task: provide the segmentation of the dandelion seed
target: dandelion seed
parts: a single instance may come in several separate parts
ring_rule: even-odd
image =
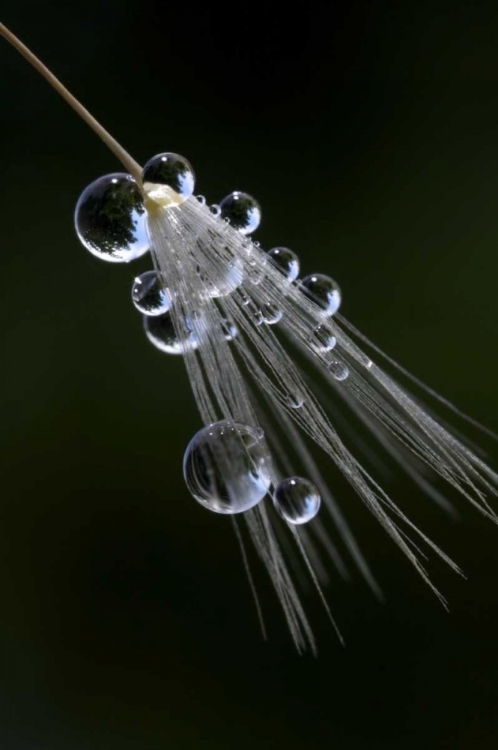
[[[135,280],[131,299],[142,315],[146,336],[161,352],[183,357],[202,425],[185,450],[183,474],[191,496],[209,511],[232,516],[246,567],[245,536],[249,536],[270,576],[297,648],[315,647],[313,635],[288,565],[286,536],[303,563],[335,627],[319,578],[324,568],[317,550],[326,551],[343,577],[344,563],[328,533],[333,525],[344,548],[375,593],[381,592],[344,518],[339,502],[318,469],[313,450],[321,451],[328,457],[337,485],[349,485],[443,603],[444,599],[429,579],[422,562],[426,556],[422,544],[458,572],[457,566],[407,517],[358,457],[363,446],[351,423],[360,424],[387,454],[435,502],[448,510],[448,502],[432,484],[438,476],[488,518],[498,521],[486,497],[497,494],[498,477],[466,443],[443,426],[388,374],[379,363],[400,369],[338,313],[342,295],[331,277],[316,272],[299,280],[299,258],[291,249],[280,247],[266,252],[248,237],[262,220],[258,202],[239,190],[210,206],[202,196],[194,197],[195,175],[186,158],[167,152],[152,157],[142,169],[22,43],[1,24],[0,33],[18,49],[97,133],[121,162],[127,172],[102,176],[84,190],[76,206],[75,225],[81,244],[94,255],[110,262],[128,262],[150,251],[153,268]],[[429,395],[454,408],[416,380]]]

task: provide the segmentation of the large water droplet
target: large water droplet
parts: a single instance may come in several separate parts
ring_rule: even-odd
[[[178,355],[184,354],[197,348],[198,342],[193,330],[192,322],[187,318],[185,320],[185,335],[180,339],[176,334],[170,312],[166,312],[165,314],[157,316],[143,316],[144,329],[148,339],[153,345],[161,351],[169,354]]]
[[[336,282],[330,277],[320,274],[311,274],[301,281],[300,287],[304,294],[313,302],[321,307],[324,315],[331,316],[339,309],[341,302],[341,294],[340,289]]]
[[[337,381],[344,381],[349,375],[349,370],[346,364],[339,360],[333,360],[329,363],[328,367],[331,374]]]
[[[248,510],[261,501],[266,494],[271,482],[266,456],[265,442],[259,429],[230,420],[223,420],[201,429],[190,442],[185,453],[183,465],[184,479],[191,494],[202,505],[212,511],[224,514],[236,514]]]
[[[223,199],[220,203],[221,213],[221,217],[228,220],[231,226],[245,235],[249,234],[255,231],[259,225],[261,220],[261,208],[255,199],[251,196],[245,193],[238,191],[234,191]]]
[[[270,259],[272,264],[279,270],[288,282],[292,282],[299,276],[300,264],[298,256],[290,249],[283,247],[277,247],[268,251],[267,255]]]
[[[310,481],[304,478],[298,477],[292,477],[283,480],[276,487],[273,498],[275,506],[277,510],[287,522],[296,525],[305,524],[317,515],[321,502],[320,495],[315,485]]]
[[[145,226],[145,211],[141,193],[135,181],[130,175],[122,173],[114,173],[102,177],[91,183],[82,193],[77,203],[74,218],[77,235],[84,247],[97,257],[110,262],[128,262],[144,255],[150,249]]]
[[[143,188],[150,199],[162,206],[173,206],[181,204],[192,195],[195,185],[195,176],[191,165],[185,158],[177,154],[168,152],[156,155],[145,164],[142,174]]]
[[[134,280],[132,287],[132,301],[136,308],[145,315],[152,316],[160,315],[168,311],[171,305],[171,297],[169,292],[165,286],[163,275],[159,272],[152,270],[143,273]]]

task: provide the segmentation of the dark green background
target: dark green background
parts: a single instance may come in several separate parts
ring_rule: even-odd
[[[408,484],[396,486],[396,497],[464,569],[470,580],[462,581],[437,563],[429,567],[451,605],[446,615],[391,544],[353,503],[348,515],[385,590],[388,603],[379,606],[359,580],[346,585],[335,579],[328,593],[348,645],[341,650],[310,595],[309,605],[320,643],[320,658],[296,656],[264,574],[256,572],[270,631],[269,643],[262,643],[230,524],[203,511],[189,498],[181,478],[181,453],[199,423],[181,361],[161,355],[146,344],[128,293],[136,268],[101,264],[78,245],[71,221],[79,192],[97,176],[120,169],[112,156],[6,43],[0,43],[2,90],[0,132],[1,287],[0,728],[1,750],[157,750],[268,750],[413,748],[492,749],[498,744],[498,531],[462,504],[463,523],[450,523]],[[196,169],[199,191],[215,202],[233,189],[248,190],[261,201],[265,215],[259,238],[265,247],[287,244],[300,254],[304,272],[330,272],[344,288],[344,314],[406,366],[491,428],[498,429],[497,373],[498,10],[495,2],[354,2],[331,5],[331,15],[307,2],[297,10],[245,4],[134,2],[36,3],[4,2],[2,16],[142,163],[160,150],[186,154]]]

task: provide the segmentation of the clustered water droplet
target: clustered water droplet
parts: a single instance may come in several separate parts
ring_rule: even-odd
[[[225,514],[235,514],[245,512],[259,503],[267,493],[271,480],[268,464],[266,446],[263,433],[259,428],[230,420],[223,420],[203,428],[193,437],[185,452],[183,466],[184,479],[191,494],[201,505],[214,512]]]
[[[246,235],[250,234],[258,228],[261,220],[261,209],[257,201],[251,196],[246,193],[235,191],[225,197],[220,203],[221,217],[229,222],[231,226],[243,234]]]
[[[150,249],[145,226],[145,210],[141,193],[137,183],[130,175],[122,173],[113,173],[99,178],[93,182],[82,192],[75,209],[75,227],[77,235],[84,247],[97,257],[110,262],[128,262],[144,255]]]
[[[268,251],[267,255],[272,263],[281,273],[284,277],[286,281],[291,282],[295,281],[299,275],[300,267],[299,257],[290,249],[283,247],[276,247]]]
[[[312,482],[307,479],[300,477],[291,477],[283,480],[279,483],[275,489],[273,497],[275,507],[282,517],[289,523],[295,525],[305,524],[315,517],[319,510],[321,502],[321,498],[318,490]]]
[[[143,273],[135,278],[132,287],[132,299],[133,303],[138,310],[145,315],[150,316],[155,316],[163,314],[168,311],[171,305],[171,297],[169,292],[165,286],[163,276],[159,271],[152,270]]]
[[[339,308],[341,303],[341,294],[340,289],[336,282],[331,278],[322,274],[312,274],[302,279],[300,286],[301,290],[309,299],[320,307],[324,315],[329,317],[335,314]]]
[[[156,203],[162,206],[172,206],[179,205],[192,195],[195,187],[195,176],[192,168],[188,160],[177,154],[168,152],[154,156],[144,166],[142,176],[143,188],[149,198]]]

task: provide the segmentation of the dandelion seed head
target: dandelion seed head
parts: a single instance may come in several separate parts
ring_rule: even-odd
[[[288,537],[318,593],[332,624],[337,629],[322,589],[319,545],[343,575],[344,563],[329,535],[332,527],[342,547],[378,597],[380,590],[343,515],[340,498],[320,470],[313,452],[325,455],[336,475],[368,509],[444,605],[443,598],[425,571],[423,545],[459,573],[458,567],[428,536],[414,525],[362,460],[363,446],[350,417],[428,497],[447,510],[449,504],[433,485],[440,478],[490,520],[498,521],[488,497],[498,494],[498,476],[462,438],[457,437],[387,372],[390,367],[438,403],[476,424],[400,367],[338,314],[342,296],[336,281],[318,272],[299,279],[299,258],[294,252],[282,246],[266,252],[247,235],[258,229],[262,208],[250,195],[235,190],[218,205],[193,196],[196,178],[188,160],[169,151],[151,158],[143,170],[22,43],[0,23],[0,31],[59,92],[104,141],[129,172],[106,175],[91,183],[80,196],[75,211],[75,231],[86,250],[109,262],[127,262],[150,252],[154,268],[135,279],[131,300],[142,316],[146,338],[163,353],[182,355],[202,425],[185,450],[183,469],[185,482],[193,498],[211,512],[240,517],[245,531],[267,570],[297,649],[315,648],[314,638],[288,563]],[[312,521],[305,535],[294,528]],[[236,527],[245,562],[243,535]]]

